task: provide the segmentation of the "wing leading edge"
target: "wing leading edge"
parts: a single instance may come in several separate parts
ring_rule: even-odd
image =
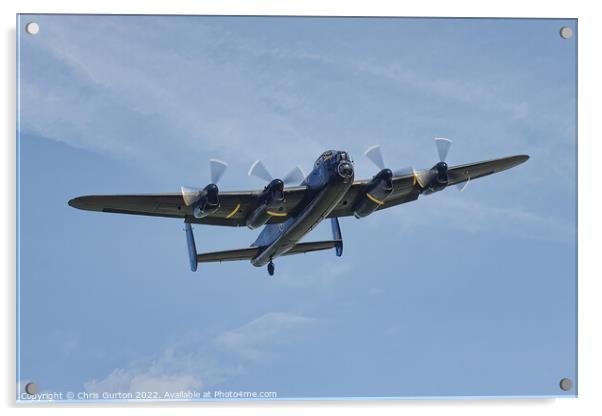
[[[186,219],[187,222],[223,226],[244,226],[249,211],[255,208],[260,191],[244,191],[240,192],[219,192],[221,206],[217,211],[206,217],[198,219],[193,217],[191,207],[185,206],[181,193],[116,195],[95,195],[78,197],[70,200],[69,205],[78,209],[103,212]],[[473,180],[509,169],[522,163],[530,158],[526,154],[449,167],[450,185]],[[393,178],[393,192],[378,209],[384,209],[416,200],[422,191],[414,176],[411,174]],[[302,202],[312,197],[305,186],[285,188],[286,199],[285,208],[287,216],[272,217],[268,224],[283,222],[295,215],[306,205]],[[365,195],[370,180],[359,180],[354,183],[340,203],[327,217],[351,216],[356,202]]]
[[[472,163],[450,167],[448,171],[449,175],[449,185],[453,185],[476,179],[506,170],[525,162],[530,158],[527,154],[507,157]],[[380,207],[377,210],[387,209],[398,205],[416,200],[420,195],[423,189],[420,186],[416,177],[412,174],[402,176],[393,178],[393,191]],[[340,204],[332,211],[328,217],[341,217],[354,215],[354,203],[366,194],[369,181],[366,180],[362,181],[356,181]]]
[[[512,156],[485,161],[461,165],[449,168],[448,172],[450,180],[449,185],[453,185],[467,181],[472,180],[507,170],[525,162],[529,159],[529,155],[515,155],[517,156]]]
[[[78,209],[102,212],[173,218],[181,218],[192,223],[227,226],[243,226],[249,211],[256,207],[260,191],[244,191],[240,192],[219,192],[220,204],[219,209],[208,216],[198,219],[192,216],[192,207],[186,205],[180,193],[116,195],[94,195],[77,197],[69,201],[69,205]],[[296,187],[287,189],[287,200],[285,209],[291,216],[305,194],[306,187]],[[279,221],[280,217],[274,217],[275,222]],[[286,220],[286,216],[281,219]]]

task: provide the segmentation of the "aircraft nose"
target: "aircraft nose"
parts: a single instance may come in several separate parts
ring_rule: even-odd
[[[346,179],[352,177],[354,173],[354,170],[352,164],[346,161],[340,162],[337,168],[338,173],[342,178]]]

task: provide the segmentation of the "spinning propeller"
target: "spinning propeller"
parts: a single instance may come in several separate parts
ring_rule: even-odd
[[[380,169],[379,175],[390,172],[390,177],[397,177],[409,175],[413,175],[416,181],[424,188],[423,183],[428,183],[422,181],[421,176],[421,172],[416,172],[412,166],[398,169],[393,171],[385,167],[385,164],[380,145],[374,145],[367,149],[364,154]]]
[[[446,187],[449,179],[448,174],[448,168],[446,160],[453,141],[446,138],[434,138],[439,158],[439,162],[433,168],[426,170],[416,170],[412,167],[404,168],[392,171],[393,176],[397,177],[412,174],[421,188],[441,188]],[[380,145],[376,145],[369,148],[365,151],[365,155],[378,167],[382,170],[385,169],[385,164]],[[470,180],[456,185],[460,191],[465,189]]]
[[[440,162],[445,162],[452,144],[452,141],[446,138],[434,138],[437,149],[439,157]]]
[[[419,171],[415,173],[418,182],[422,188],[446,187],[448,180],[448,167],[446,161],[450,149],[452,144],[452,141],[446,138],[436,138],[434,139],[439,158],[439,161],[432,169]]]
[[[384,160],[382,153],[381,146],[379,145],[374,145],[367,149],[364,153],[381,171],[387,169]],[[413,168],[412,167],[408,168],[404,168],[392,171],[392,176],[402,176],[409,173],[413,173]]]
[[[256,228],[265,224],[272,216],[281,217],[289,215],[285,210],[285,200],[284,185],[292,183],[301,183],[305,178],[303,171],[297,166],[282,179],[274,178],[264,165],[262,161],[256,160],[251,166],[248,172],[248,176],[254,176],[267,182],[268,183],[258,197],[257,202],[257,207],[251,212],[246,221],[246,225],[252,229]]]
[[[267,169],[261,160],[256,160],[251,166],[248,172],[248,176],[254,176],[267,182],[271,182],[275,180],[275,179]],[[305,178],[305,174],[299,166],[295,166],[286,176],[284,176],[281,180],[283,184],[301,183]]]
[[[452,144],[451,140],[444,138],[434,138],[440,160],[434,167],[428,170],[418,173],[418,179],[422,187],[431,187],[435,190],[439,190],[447,186],[449,180],[453,180],[453,173],[448,172],[448,166],[446,162],[447,157]],[[470,181],[470,178],[464,182],[455,185],[459,191],[463,191]]]
[[[218,195],[219,191],[217,184],[225,172],[229,164],[217,159],[210,159],[210,173],[211,183],[202,189],[192,187],[182,186],[181,191],[184,202],[186,206],[196,205],[193,211],[195,217],[200,218],[206,208],[217,208],[219,205]]]

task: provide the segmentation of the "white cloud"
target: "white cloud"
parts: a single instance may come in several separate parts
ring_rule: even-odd
[[[90,392],[140,392],[149,391],[158,392],[162,395],[167,392],[192,391],[200,391],[203,386],[203,379],[208,376],[213,375],[213,366],[211,360],[204,356],[189,350],[188,346],[181,344],[177,344],[165,349],[157,356],[147,360],[142,360],[132,363],[125,368],[116,368],[106,378],[90,380],[84,383],[84,388]]]
[[[84,383],[84,387],[86,391],[99,393],[108,392],[131,392],[131,382],[135,375],[130,371],[125,370],[121,368],[117,368],[110,373],[106,378],[100,380],[94,379]]]
[[[479,99],[485,98],[488,94],[482,87],[475,83],[468,83],[453,79],[431,78],[420,76],[410,69],[406,63],[395,61],[390,62],[384,65],[366,61],[358,61],[356,65],[357,69],[371,75],[383,78],[393,82],[405,88],[409,88],[418,89],[427,93],[463,102],[470,102]]]
[[[104,393],[102,392],[115,393],[157,392],[161,396],[168,392],[172,393],[184,391],[202,391],[203,384],[199,377],[189,374],[166,374],[156,373],[152,368],[146,371],[138,372],[136,370],[117,368],[105,378],[100,380],[92,380],[84,383],[84,387],[87,392]]]
[[[302,139],[306,145],[297,152],[311,161],[322,150],[320,144],[305,136],[291,117],[275,108],[293,109],[302,105],[298,97],[288,94],[278,86],[280,76],[273,74],[269,83],[262,79],[267,75],[253,65],[256,58],[243,49],[244,43],[226,31],[208,27],[202,24],[194,25],[188,37],[179,38],[183,45],[191,45],[192,35],[197,35],[194,52],[186,53],[170,44],[160,44],[138,34],[145,26],[134,22],[130,25],[100,20],[81,22],[74,20],[69,24],[54,25],[36,45],[34,51],[39,57],[22,66],[21,118],[24,131],[41,135],[75,146],[108,153],[116,157],[155,162],[177,153],[218,154],[226,152],[246,161],[265,155],[268,149],[273,156],[288,156],[288,150]],[[163,22],[164,34],[182,33],[180,25]],[[224,60],[224,44],[238,53]],[[32,66],[36,63],[45,65],[46,71],[40,72]],[[247,66],[236,63],[240,59],[252,60]]]
[[[217,345],[224,347],[239,354],[245,358],[258,361],[269,359],[273,354],[274,346],[281,346],[287,344],[301,336],[302,332],[315,326],[318,321],[313,318],[309,318],[299,315],[281,312],[272,312],[264,315],[236,329],[224,333],[217,337],[215,341]]]
[[[278,356],[279,351],[307,334],[307,330],[313,329],[319,320],[287,312],[272,312],[263,315],[237,328],[223,332],[208,341],[197,335],[182,338],[154,357],[135,361],[124,367],[114,369],[107,377],[85,381],[84,388],[89,392],[133,392],[152,391],[160,394],[184,391],[200,391],[206,387],[221,383],[238,374],[248,365],[252,363],[259,364]]]
[[[574,242],[575,225],[564,219],[552,216],[535,213],[516,206],[491,206],[464,195],[451,196],[442,192],[429,196],[424,196],[410,205],[391,210],[387,215],[371,218],[371,223],[379,226],[393,219],[403,228],[407,231],[418,230],[430,227],[441,229],[455,229],[473,233],[494,233],[502,235],[511,235],[526,239],[565,242]],[[453,192],[452,188],[446,192]]]
[[[359,74],[365,79],[378,78],[399,91],[415,90],[426,98],[433,95],[445,98],[451,103],[478,102],[479,107],[490,106],[496,114],[504,110],[512,118],[527,119],[529,102],[501,100],[495,87],[484,83],[423,75],[411,61],[397,59],[375,61],[360,57],[332,57],[293,45],[286,49],[271,47],[260,39],[249,38],[200,20],[189,22],[155,19],[151,22],[108,19],[59,21],[30,47],[37,59],[25,60],[21,70],[21,121],[24,130],[80,147],[107,153],[119,158],[168,163],[186,154],[221,156],[226,153],[232,162],[248,163],[254,159],[267,156],[275,172],[285,172],[289,167],[290,149],[295,148],[295,162],[307,165],[328,145],[328,134],[347,132],[346,140],[351,150],[362,150],[370,144],[362,134],[346,130],[340,119],[347,113],[333,107],[333,114],[324,114],[322,95],[309,95],[305,92],[320,85],[320,80],[308,79],[303,70],[291,71],[304,65],[320,69],[326,83],[338,73]],[[369,91],[360,83],[350,92],[346,86],[331,85],[333,100],[341,93],[348,94],[351,101],[370,100]],[[418,149],[412,141],[404,141],[404,152]],[[157,25],[157,34],[147,34],[148,24]],[[161,42],[158,33],[178,42]],[[35,64],[44,65],[45,71],[35,70]],[[316,128],[320,129],[320,137],[312,137]],[[415,125],[417,121],[407,119],[407,125]],[[413,157],[403,161],[411,164]]]

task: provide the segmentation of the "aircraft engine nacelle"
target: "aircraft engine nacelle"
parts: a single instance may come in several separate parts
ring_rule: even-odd
[[[428,184],[427,183],[423,192],[425,194],[431,194],[442,190],[446,188],[449,182],[448,171],[448,165],[444,162],[438,162],[430,171],[430,177],[432,178]]]
[[[362,195],[354,207],[354,216],[357,218],[362,218],[368,216],[380,207],[391,193],[393,189],[392,182],[392,171],[389,169],[383,169],[377,174],[367,186],[367,190],[364,195]]]
[[[246,219],[246,224],[251,230],[262,226],[267,223],[272,216],[286,216],[287,214],[282,211],[285,200],[284,195],[284,184],[282,180],[278,179],[275,179],[264,188],[258,199],[258,205],[254,210],[250,212]]]
[[[216,211],[220,207],[219,196],[219,192],[218,187],[214,184],[210,184],[202,190],[199,195],[198,199],[194,204],[192,208],[192,212],[194,217],[198,219],[205,217]]]

